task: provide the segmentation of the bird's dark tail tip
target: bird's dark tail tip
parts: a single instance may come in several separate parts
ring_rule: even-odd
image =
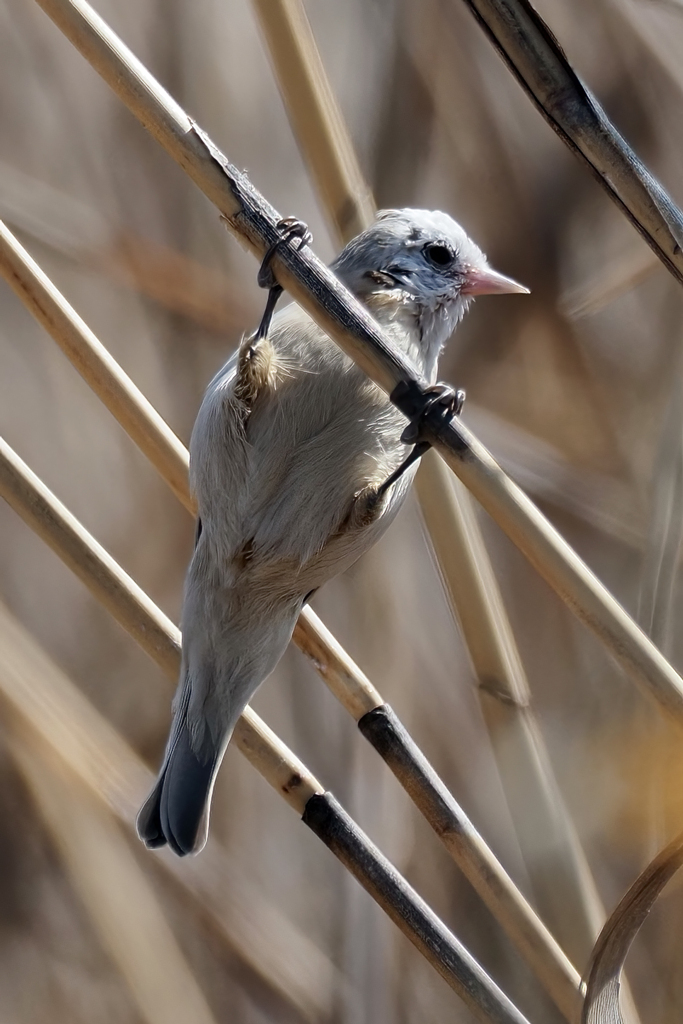
[[[211,796],[220,758],[210,756],[205,762],[191,748],[187,724],[183,723],[154,788],[139,812],[136,824],[139,837],[149,849],[160,848],[167,843],[176,854],[182,856],[199,853],[207,841]]]

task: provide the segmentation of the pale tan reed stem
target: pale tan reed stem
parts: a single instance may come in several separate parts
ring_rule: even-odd
[[[5,225],[0,220],[0,272],[21,300],[58,344],[81,375],[165,480],[180,501],[192,510],[187,484],[188,456],[185,448],[163,419],[111,356],[105,348]]]
[[[426,523],[453,610],[462,627],[478,683],[480,703],[497,762],[502,783],[539,910],[573,962],[585,963],[606,915],[584,853],[558,787],[543,738],[530,706],[531,693],[469,494],[439,458],[430,453],[423,461],[417,484]]]
[[[333,224],[338,238],[347,241],[364,229],[374,216],[374,202],[358,165],[355,153],[332,91],[302,4],[297,0],[253,0],[299,145],[306,159],[324,208]]]

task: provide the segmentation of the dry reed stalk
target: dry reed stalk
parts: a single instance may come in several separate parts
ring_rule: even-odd
[[[311,609],[306,608],[298,621],[293,640],[310,659],[330,689],[357,721],[368,739],[376,746],[459,865],[553,999],[569,1019],[575,1011],[580,983],[579,975],[474,828],[465,814],[394,717],[389,726],[385,717],[375,715],[371,726],[365,719],[384,705],[381,696]],[[134,386],[42,272],[0,222],[0,267],[14,284],[19,295],[44,324],[69,357],[84,348],[88,358],[75,362],[95,391],[107,397],[114,391],[107,385],[111,374],[119,384],[118,393],[128,394]],[[150,416],[139,429],[156,434],[154,442],[146,444],[146,450],[163,453],[168,437],[159,430],[160,416]],[[73,519],[68,524],[80,540],[72,541],[64,560],[76,571],[74,548],[88,540],[84,530]],[[173,462],[171,458],[161,458],[158,467],[163,478]],[[108,406],[118,420],[121,408],[115,399]],[[178,495],[189,508],[187,478],[183,494]],[[48,503],[48,494],[34,480],[32,484]],[[60,516],[53,512],[51,530]],[[68,530],[59,534],[62,545]],[[121,598],[117,589],[114,604]],[[113,561],[108,570],[115,572]]]
[[[581,1024],[625,1024],[620,1001],[620,984],[624,963],[634,939],[664,888],[674,875],[683,865],[683,833],[679,835],[651,861],[624,895],[606,923],[595,946],[588,969],[587,995],[581,1017]]]
[[[673,381],[655,460],[652,487],[651,514],[642,567],[638,612],[638,618],[644,630],[664,652],[670,653],[672,645],[672,618],[674,590],[683,539],[683,390],[680,382],[681,372],[681,360],[679,355],[672,369]]]
[[[372,687],[371,693],[379,698],[379,703],[359,717],[358,728],[384,759],[415,805],[435,831],[450,855],[485,903],[544,988],[568,1021],[573,1021],[580,1004],[580,976],[554,938],[514,884],[465,813],[404,728],[392,710]],[[329,687],[353,715],[352,704],[364,689],[362,673],[351,663],[354,681],[352,688]],[[315,624],[319,633],[324,634],[326,629],[316,616]],[[310,654],[317,657],[315,647]]]
[[[337,235],[344,243],[363,230],[374,218],[374,202],[357,162],[341,113],[338,108],[302,4],[297,0],[254,0],[253,4],[266,40],[293,127],[324,208],[332,222]]]
[[[460,500],[466,493],[458,480],[452,477],[440,459],[425,459],[418,481],[423,513],[430,527],[430,535],[456,615],[462,626],[477,679],[479,699],[517,837],[541,916],[547,920],[563,948],[575,963],[585,963],[606,915],[587,861],[554,776],[545,742],[530,706],[531,694],[495,577],[486,552],[472,502]],[[443,500],[433,500],[436,479],[441,480]]]
[[[77,776],[58,761],[25,722],[10,737],[9,744],[14,759],[20,769],[64,863],[70,881],[86,908],[103,945],[123,976],[141,1018],[147,1024],[183,1024],[188,1021],[198,1024],[214,1024],[215,1019],[196,980],[179,947],[155,893],[108,809],[94,797]]]
[[[521,86],[556,133],[584,162],[601,185],[676,279],[683,283],[683,215],[615,128],[595,98],[579,79],[552,33],[528,0],[464,0]]]
[[[525,1024],[525,1019],[466,950],[311,773],[250,708],[245,709],[236,726],[233,741],[252,764],[344,864],[435,969],[481,1021],[497,1024]],[[0,494],[53,549],[144,649],[175,682],[180,668],[180,633],[158,609],[4,442],[0,439]]]
[[[189,510],[193,510],[187,486],[188,456],[186,449],[166,423],[5,225],[0,220],[0,272],[21,300],[57,343],[81,375],[165,480],[176,496]]]
[[[674,277],[683,283],[683,214],[612,125],[599,104],[579,80],[551,32],[527,0],[465,0],[528,95],[562,140],[585,161],[599,182]],[[623,1018],[619,1004],[620,975],[629,946],[664,885],[683,862],[683,838],[679,835],[641,874],[603,928],[592,957],[587,995],[582,1014],[583,1024],[622,1024]],[[653,628],[659,629],[665,641],[665,622],[658,621],[658,603],[667,614],[673,579],[672,570],[678,559],[681,540],[680,525],[681,484],[680,437],[676,437],[674,480],[665,484],[670,493],[659,497],[660,523],[652,523],[651,534],[649,607],[643,608]],[[661,54],[645,24],[641,12],[626,0],[617,7],[662,64]],[[680,420],[680,390],[677,385],[672,400],[674,419]],[[679,67],[669,68],[678,87],[681,83]]]
[[[519,843],[541,913],[574,963],[584,963],[606,916],[584,854],[561,797],[540,732],[531,712],[529,687],[469,494],[430,452],[423,460],[416,481],[417,495],[453,614],[460,626],[477,677],[479,697]],[[301,0],[254,0],[277,80],[300,149],[339,242],[343,243],[370,223],[375,205],[368,199],[363,222],[346,226],[339,218],[338,209],[355,209],[356,195],[370,195],[329,82]],[[539,836],[543,836],[543,857],[538,850]]]
[[[141,803],[151,788],[155,777],[118,732],[38,645],[35,639],[0,602],[0,693],[7,708],[18,718],[28,723],[41,740],[128,828],[134,829],[135,818]],[[215,840],[205,850],[200,861],[193,859],[180,860],[166,851],[151,859],[193,898],[194,905],[221,942],[247,972],[254,974],[269,995],[307,1021],[318,1021],[330,1015],[334,998],[343,983],[328,958],[255,889],[248,879],[237,870]]]
[[[458,419],[444,423],[432,416],[426,419],[426,432],[437,451],[567,605],[595,633],[632,679],[676,717],[683,716],[683,680],[529,498],[505,475],[487,450]],[[38,0],[39,4],[141,122],[222,212],[227,224],[260,257],[279,239],[277,214],[242,173],[232,165],[84,0]],[[371,316],[310,250],[279,246],[271,262],[277,278],[314,320],[384,390],[391,394],[399,383],[417,396],[422,394],[427,383],[417,378],[409,362],[387,340]]]

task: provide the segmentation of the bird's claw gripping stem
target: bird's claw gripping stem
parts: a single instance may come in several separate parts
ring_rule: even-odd
[[[408,412],[397,402],[399,408],[407,414],[410,422],[401,435],[401,442],[409,444],[425,443],[421,436],[426,419],[433,409],[441,410],[441,419],[447,421],[461,412],[466,396],[463,390],[456,390],[449,385],[442,382],[438,382],[421,391],[419,397],[415,402],[412,410]],[[396,388],[392,394],[392,399],[396,400]]]
[[[306,224],[294,217],[289,217],[278,221],[277,230],[282,233],[269,248],[264,256],[258,272],[257,280],[260,287],[267,288],[269,292],[263,316],[253,340],[258,341],[264,338],[268,335],[273,314],[278,300],[283,290],[281,285],[276,281],[270,264],[277,249],[282,245],[288,244],[295,239],[299,239],[298,250],[309,244],[312,240],[312,236]]]
[[[435,408],[441,411],[441,419],[447,421],[461,412],[465,399],[465,392],[461,389],[456,390],[442,381],[423,389],[419,389],[414,385],[400,382],[389,397],[408,418],[409,422],[401,436],[401,441],[406,444],[414,444],[413,449],[404,461],[378,489],[377,496],[382,497],[393,483],[397,481],[409,467],[431,447],[431,442],[421,437],[426,418]]]

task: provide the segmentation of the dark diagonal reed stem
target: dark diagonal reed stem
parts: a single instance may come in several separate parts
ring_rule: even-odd
[[[683,214],[613,125],[597,100],[579,78],[552,32],[528,0],[464,0],[521,86],[556,133],[583,161],[614,202],[618,205],[673,276],[683,283]]]

